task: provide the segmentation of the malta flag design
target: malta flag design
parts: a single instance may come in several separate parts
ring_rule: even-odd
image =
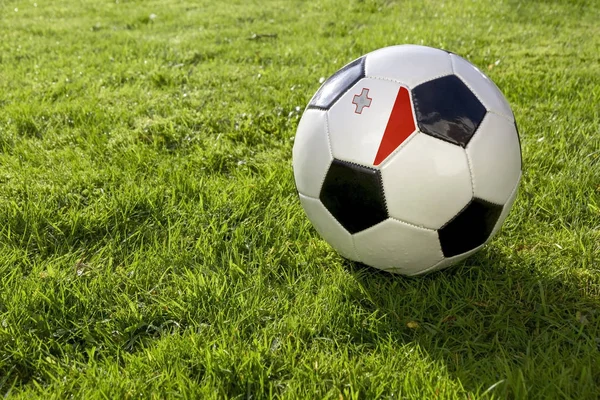
[[[405,87],[393,82],[376,79],[365,78],[359,81],[339,99],[328,112],[328,124],[333,156],[335,158],[367,166],[379,166],[416,131],[414,116],[409,90]]]

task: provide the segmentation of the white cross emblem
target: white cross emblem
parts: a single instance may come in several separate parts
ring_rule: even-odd
[[[369,108],[373,99],[368,97],[369,89],[365,88],[363,88],[361,94],[359,95],[354,95],[352,103],[356,105],[355,113],[361,114],[363,110],[365,107]]]

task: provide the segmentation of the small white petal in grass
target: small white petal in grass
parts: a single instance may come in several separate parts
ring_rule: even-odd
[[[545,137],[541,137],[537,139],[537,142],[541,142],[544,141]]]
[[[153,13],[149,15],[149,19],[152,20],[156,19],[157,17],[157,15]]]
[[[33,3],[33,6],[36,7],[37,7],[37,3]]]
[[[295,109],[296,112],[300,112],[301,111],[301,107],[300,106],[296,106]]]
[[[319,80],[320,85],[321,84],[325,81],[325,77],[320,77]]]
[[[14,11],[17,12],[18,12],[18,8],[15,8]]]
[[[262,76],[263,75],[259,73],[258,75],[257,73],[257,77],[259,80]]]
[[[556,243],[554,245],[558,248],[562,250],[563,248],[560,244]]]
[[[273,352],[277,350],[280,346],[281,344],[281,340],[278,338],[274,338],[272,341],[270,348],[270,351]]]
[[[6,328],[8,325],[7,321],[4,319],[3,319],[1,323],[1,326],[4,328]]]

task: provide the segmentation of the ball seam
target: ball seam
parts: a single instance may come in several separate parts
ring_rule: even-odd
[[[487,112],[498,116],[506,120],[511,123],[515,123],[516,121],[513,115],[512,119],[511,117],[499,112],[495,110],[487,110]],[[470,87],[468,88],[472,90]]]
[[[437,232],[437,229],[429,228],[424,226],[420,226],[404,220],[397,218],[398,217],[389,216],[388,218],[395,221],[399,222],[408,226],[410,226],[416,228],[433,232]]]
[[[363,77],[366,79],[370,79],[386,81],[397,83],[404,87],[406,87],[409,91],[413,89],[407,84],[399,80],[391,78],[375,76],[368,75],[368,76]]]
[[[325,113],[325,126],[328,152],[331,158],[323,176],[319,187],[319,201],[322,188],[327,176],[327,173],[334,159],[335,159],[333,155],[330,135],[329,122],[328,112],[326,110]]]
[[[472,161],[467,151],[463,148],[462,150],[466,157],[469,170],[470,181],[471,183],[471,188],[472,198],[475,198],[475,184]]]

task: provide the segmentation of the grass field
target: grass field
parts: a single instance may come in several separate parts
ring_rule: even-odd
[[[599,1],[336,0],[201,1],[177,0],[0,1],[0,395],[28,398],[302,398],[361,399],[384,398],[444,399],[531,398],[597,399],[600,395],[600,23]],[[425,44],[459,53],[487,72],[509,98],[521,131],[524,171],[520,195],[502,231],[484,250],[456,267],[420,278],[393,276],[346,262],[318,237],[302,211],[294,187],[290,154],[298,118],[320,81],[352,59],[380,47],[403,43]]]

